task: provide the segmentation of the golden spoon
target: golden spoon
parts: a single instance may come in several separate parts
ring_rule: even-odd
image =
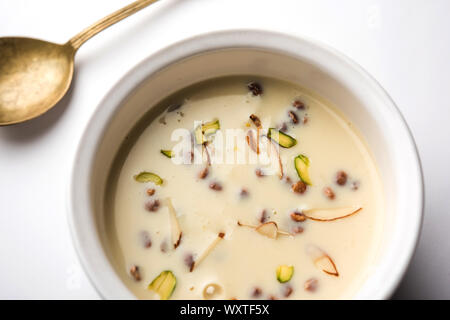
[[[12,125],[32,119],[41,115],[53,107],[65,94],[70,86],[73,74],[75,53],[82,44],[101,31],[157,1],[158,0],[139,0],[113,13],[99,21],[75,36],[66,43],[62,45],[31,38],[9,37],[0,38],[0,125]]]

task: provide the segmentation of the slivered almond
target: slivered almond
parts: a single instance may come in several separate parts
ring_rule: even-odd
[[[277,223],[273,221],[269,221],[256,226],[248,224],[242,223],[239,221],[236,223],[240,226],[243,226],[255,229],[260,234],[273,239],[276,239],[278,235],[281,235],[292,236],[292,234],[288,232],[280,230],[279,229]]]
[[[278,148],[274,142],[266,136],[264,136],[267,140],[269,145],[268,154],[269,158],[272,158],[271,155],[273,152],[276,156],[278,161],[278,165],[279,169],[278,174],[280,180],[283,179],[284,174],[282,161],[279,153]]]
[[[207,144],[206,142],[202,144],[202,149],[206,155],[207,165],[210,166],[211,166],[211,160],[210,153],[208,149],[208,142]]]
[[[246,139],[248,144],[252,151],[253,151],[258,154],[259,154],[259,149],[257,144],[257,140],[255,138],[254,132],[253,130],[249,130],[247,133]]]
[[[225,236],[225,233],[221,232],[217,235],[217,236],[203,252],[194,262],[190,270],[191,272],[204,260]]]
[[[307,248],[307,252],[309,256],[310,256],[314,263],[317,268],[330,275],[338,277],[339,273],[335,264],[332,258],[324,251],[318,247],[314,245],[309,245]]]
[[[302,212],[306,218],[314,221],[327,222],[343,219],[354,215],[361,211],[364,208],[360,207],[344,207],[340,208],[318,208],[303,210]]]
[[[171,241],[175,250],[179,245],[181,240],[182,234],[181,228],[180,228],[177,217],[176,216],[176,212],[173,206],[172,202],[170,198],[167,198],[166,201],[165,201],[169,211],[169,218],[171,229],[172,237]]]
[[[274,239],[277,237],[278,233],[278,227],[276,223],[272,221],[266,223],[264,223],[255,228],[256,231],[261,234],[270,238]]]

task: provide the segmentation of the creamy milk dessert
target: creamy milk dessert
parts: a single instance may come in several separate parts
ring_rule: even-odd
[[[383,225],[384,203],[382,186],[375,162],[364,141],[349,121],[327,102],[306,90],[289,83],[268,78],[228,77],[207,81],[190,87],[163,101],[159,106],[166,111],[147,123],[136,139],[124,142],[126,154],[113,171],[106,202],[109,209],[106,218],[109,243],[118,273],[132,292],[140,299],[326,299],[351,298],[360,287],[373,267]]]

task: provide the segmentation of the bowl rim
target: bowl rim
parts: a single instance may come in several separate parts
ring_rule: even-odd
[[[84,226],[80,225],[80,218],[75,199],[79,198],[77,185],[84,185],[81,181],[80,172],[85,172],[85,183],[94,159],[97,143],[102,137],[109,121],[121,104],[123,100],[149,76],[162,68],[185,58],[198,54],[217,50],[235,48],[261,49],[276,52],[283,51],[283,48],[275,48],[265,43],[250,40],[253,39],[271,39],[275,41],[295,42],[312,48],[333,58],[346,67],[352,69],[384,100],[386,108],[390,108],[391,114],[398,125],[396,130],[403,130],[407,139],[406,143],[415,171],[415,193],[411,198],[415,208],[415,212],[410,212],[410,231],[402,242],[403,252],[396,264],[388,281],[384,281],[380,291],[374,294],[368,299],[389,299],[402,279],[411,261],[419,240],[423,220],[424,194],[423,172],[418,151],[412,133],[399,109],[387,92],[373,77],[358,64],[332,47],[313,39],[290,35],[285,33],[262,29],[239,28],[219,31],[213,31],[195,35],[175,42],[154,52],[142,60],[117,80],[113,87],[107,92],[96,107],[84,129],[78,143],[69,180],[67,201],[68,223],[74,246],[82,266],[91,283],[102,298],[114,298],[118,295],[106,289],[96,273],[96,264],[87,258],[89,249],[85,245],[85,236],[93,237],[92,231],[86,231],[86,220]],[[122,282],[121,286],[116,284],[115,289],[120,291],[121,298],[134,299],[135,297]],[[99,255],[96,259],[106,259],[105,263],[110,264],[101,246],[97,243],[96,251]],[[86,209],[90,208],[89,203],[84,203]],[[92,212],[83,214],[89,214],[85,218],[92,216]],[[114,272],[111,265],[109,273]],[[117,280],[122,281],[116,274]],[[86,194],[85,199],[90,199]],[[91,223],[90,227],[96,227]],[[98,125],[101,120],[102,126]]]

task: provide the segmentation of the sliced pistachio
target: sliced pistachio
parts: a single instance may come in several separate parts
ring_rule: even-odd
[[[149,284],[148,289],[154,291],[159,294],[161,300],[168,300],[171,296],[176,286],[176,278],[172,272],[172,271],[167,270],[162,272]]]
[[[152,182],[157,185],[161,185],[163,183],[163,179],[156,174],[149,172],[144,171],[134,176],[134,179],[139,182],[143,183],[148,182]]]
[[[205,142],[205,138],[203,134],[202,127],[202,125],[200,125],[196,127],[194,131],[195,140],[197,144],[203,144]]]
[[[280,283],[284,283],[289,281],[292,277],[294,272],[294,267],[291,265],[281,265],[277,267],[276,271],[277,279]]]
[[[310,162],[308,157],[304,155],[300,154],[294,160],[294,165],[298,175],[301,180],[308,185],[312,185],[311,178],[310,180],[309,173],[309,168]]]
[[[172,158],[173,157],[172,152],[171,150],[160,150],[161,153],[165,156],[169,158]]]
[[[196,142],[198,144],[202,144],[207,141],[206,137],[212,135],[220,129],[220,123],[218,119],[211,121],[201,125],[197,126],[194,133]]]
[[[202,125],[202,129],[203,133],[207,136],[208,135],[214,134],[216,131],[220,129],[220,123],[218,119],[211,121],[206,123]]]
[[[274,128],[269,128],[267,136],[271,139],[277,143],[282,147],[286,148],[290,148],[296,145],[298,141],[294,138]]]

